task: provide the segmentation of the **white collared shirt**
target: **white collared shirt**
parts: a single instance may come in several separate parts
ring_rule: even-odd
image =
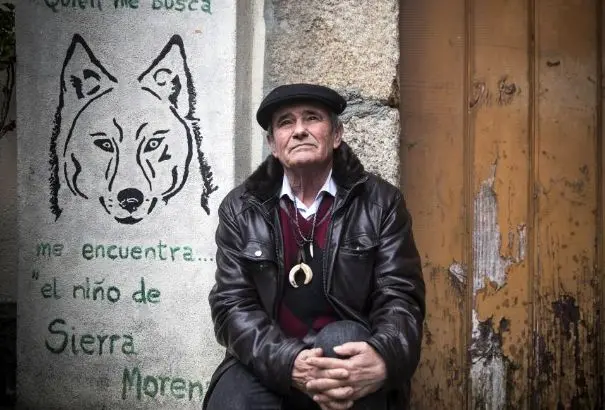
[[[303,202],[298,199],[295,199],[291,186],[285,174],[284,175],[280,195],[280,199],[285,195],[289,197],[296,205],[298,210],[305,219],[308,219],[316,213],[323,198],[326,193],[336,197],[337,187],[332,177],[332,170],[331,170],[326,180],[317,195],[313,203],[308,208]]]

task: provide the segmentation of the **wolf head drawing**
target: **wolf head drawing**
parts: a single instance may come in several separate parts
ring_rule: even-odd
[[[51,209],[57,218],[62,214],[59,191],[63,187],[65,192],[83,200],[95,201],[101,210],[122,224],[133,224],[140,221],[179,192],[186,183],[192,158],[196,153],[204,184],[201,205],[208,213],[207,198],[217,188],[212,185],[212,175],[200,148],[201,138],[194,113],[195,105],[195,92],[182,40],[178,34],[172,37],[147,70],[138,75],[119,79],[110,74],[96,57],[82,37],[75,34],[67,52],[61,75],[61,89],[51,144]]]

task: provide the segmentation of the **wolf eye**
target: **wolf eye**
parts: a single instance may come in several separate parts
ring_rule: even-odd
[[[165,138],[151,138],[147,143],[144,149],[144,152],[149,152],[154,150],[158,148],[163,140]]]
[[[113,153],[114,152],[114,148],[112,143],[110,139],[96,139],[95,141],[94,139],[94,144],[101,149],[107,152]]]

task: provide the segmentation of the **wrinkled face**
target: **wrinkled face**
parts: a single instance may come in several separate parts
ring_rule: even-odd
[[[331,163],[333,151],[340,145],[343,131],[342,125],[334,129],[330,120],[330,113],[321,103],[305,102],[280,107],[272,116],[272,134],[269,138],[269,142],[273,156],[277,158],[284,167],[290,169],[297,169],[326,166]]]
[[[188,129],[180,118],[169,107],[147,92],[129,90],[125,92],[114,90],[91,103],[81,114],[75,123],[65,148],[65,163],[64,176],[71,190],[83,198],[95,200],[104,211],[121,223],[130,224],[138,222],[151,213],[161,200],[165,201],[179,191],[187,177],[188,167],[192,154],[192,140]],[[135,105],[128,105],[124,96],[132,97],[136,91],[140,95]],[[111,115],[99,115],[99,113],[111,113]]]

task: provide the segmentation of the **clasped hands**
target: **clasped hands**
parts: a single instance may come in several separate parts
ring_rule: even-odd
[[[322,410],[339,410],[351,408],[356,400],[374,392],[381,388],[386,378],[386,366],[381,356],[367,342],[350,342],[334,347],[334,351],[344,359],[323,357],[322,349],[318,348],[302,350],[296,357],[292,373],[292,377],[294,386],[307,394],[320,405]]]

